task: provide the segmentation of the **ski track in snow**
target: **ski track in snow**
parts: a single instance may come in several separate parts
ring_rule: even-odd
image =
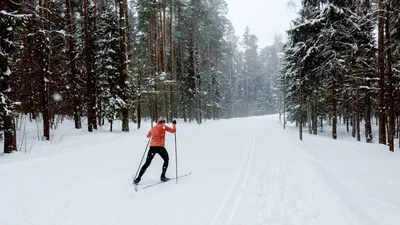
[[[307,197],[302,197],[302,193],[295,195],[296,191],[297,183],[291,183],[293,178],[290,174],[293,172],[288,167],[289,161],[282,160],[290,153],[290,147],[285,147],[282,149],[269,149],[268,146],[279,146],[274,144],[268,143],[265,149],[258,145],[257,154],[255,145],[256,135],[253,135],[248,144],[235,178],[230,186],[229,190],[214,217],[210,225],[221,224],[225,224],[229,225],[234,224],[250,225],[257,224],[312,224],[314,215],[306,217],[303,208],[303,204],[307,201]],[[254,161],[254,154],[263,156],[258,161],[257,166],[254,172],[255,178],[250,179],[249,175]],[[237,184],[240,177],[242,177],[242,181],[239,188]],[[278,154],[279,157],[273,156],[280,151],[284,153]],[[257,133],[258,137],[266,135],[261,133]],[[247,165],[246,171],[243,170],[245,165]],[[244,203],[245,196],[249,197]],[[236,196],[232,193],[236,190]],[[267,157],[265,152],[269,152]],[[221,222],[225,219],[226,223]],[[230,213],[224,214],[225,211]],[[251,187],[246,189],[246,186]]]
[[[239,205],[241,204],[245,189],[245,186],[249,177],[250,172],[253,161],[255,148],[255,144],[256,138],[255,140],[255,135],[253,135],[253,139],[251,143],[251,153],[250,158],[247,164],[247,169],[244,176],[245,176],[243,180],[242,181],[240,188],[236,197],[234,206],[230,213],[230,215],[227,223],[228,225],[232,224],[232,220],[234,219],[234,215],[235,216]]]
[[[323,224],[359,224],[356,219],[349,214],[347,209],[342,210],[334,205],[348,207],[332,193],[325,183],[318,179],[318,174],[314,167],[304,163],[309,160],[306,156],[305,152],[290,141],[285,140],[285,134],[279,134],[283,136],[279,138],[268,138],[267,144],[257,145],[256,149],[259,160],[256,171],[254,171],[255,177],[254,181],[249,186],[253,188],[244,189],[240,196],[249,196],[247,204],[242,209],[244,215],[236,214],[235,217],[231,214],[230,219],[227,224],[255,225],[296,224],[302,225]],[[275,133],[271,131],[262,130],[257,132],[257,139],[263,139],[259,136],[265,136],[274,137]],[[322,215],[322,213],[332,212],[338,214],[338,220],[329,219],[327,215]],[[315,184],[315,188],[310,188],[307,182]],[[320,203],[320,199],[325,199],[326,202]],[[234,206],[235,212],[238,206],[236,203]],[[336,204],[328,204],[333,201]],[[233,218],[236,218],[236,224]]]
[[[351,195],[358,190],[362,190],[372,181],[356,180],[368,174],[355,167],[350,176],[337,176],[338,170],[329,170],[327,164],[335,166],[337,161],[329,162],[329,155],[315,154],[307,149],[308,145],[293,138],[291,131],[284,130],[274,117],[260,117],[212,122],[197,126],[183,124],[180,128],[180,170],[194,170],[193,175],[179,181],[179,185],[173,184],[166,184],[135,192],[131,184],[146,143],[146,128],[137,134],[99,135],[98,139],[91,135],[93,142],[73,137],[71,142],[61,143],[69,148],[38,158],[10,161],[0,165],[0,181],[7,185],[0,185],[0,192],[10,195],[0,195],[0,204],[7,202],[7,206],[0,205],[0,225],[123,225],[128,224],[151,225],[337,225],[367,225],[384,224],[370,213],[374,208],[360,207],[360,202],[372,202],[374,206],[384,208],[393,214],[400,211],[400,207],[396,201],[387,201],[370,190],[362,192],[365,195]],[[156,157],[146,172],[142,185],[154,183],[159,178],[161,159]],[[169,142],[170,158],[170,170],[166,173],[175,174],[174,156],[171,138],[167,138]],[[389,175],[381,185],[399,185],[400,179]],[[396,224],[396,218],[388,218],[389,224]],[[350,186],[357,190],[346,190]],[[363,196],[368,197],[360,201]]]
[[[322,187],[326,189],[326,185],[316,178],[317,174],[314,167],[304,164],[308,159],[302,149],[298,149],[295,144],[285,139],[284,132],[280,138],[273,129],[267,130],[258,128],[250,139],[235,177],[232,182],[220,206],[216,212],[210,225],[220,224],[233,225],[257,225],[294,224],[298,225],[327,224],[338,224],[335,220],[330,221],[319,214],[318,206],[315,206],[319,200],[318,197],[324,198],[328,201],[338,201],[331,194],[324,191],[318,191],[315,197],[314,190]],[[318,183],[317,188],[310,190],[306,182]],[[340,210],[335,209],[339,215],[345,217],[344,222],[348,219]],[[256,166],[253,165],[255,162],[254,157],[258,158]],[[334,206],[328,204],[327,210]],[[254,140],[263,140],[261,143]],[[266,137],[271,137],[266,140]]]
[[[254,152],[254,142],[255,134],[253,134],[250,138],[248,142],[247,147],[246,149],[238,170],[232,184],[231,185],[221,205],[215,215],[210,225],[215,225],[217,221],[220,217],[223,210],[226,208],[227,202],[230,198],[231,195],[242,172],[245,165],[246,164],[247,165],[251,164],[252,157],[248,159],[248,157],[249,151]],[[235,203],[236,207],[240,202],[240,196],[237,200],[238,202]],[[231,213],[231,217],[232,217],[235,210],[235,207],[233,207],[234,212],[233,210]],[[245,179],[247,179],[247,175],[246,173]]]
[[[248,220],[248,218],[251,213],[251,198],[254,196],[250,196],[247,202],[244,212],[244,217],[241,223],[241,225],[246,225]],[[255,176],[257,179],[260,175],[261,169],[261,164],[262,160],[260,157],[257,164],[256,174],[255,172]],[[256,185],[252,185],[251,192],[253,194],[256,187]]]

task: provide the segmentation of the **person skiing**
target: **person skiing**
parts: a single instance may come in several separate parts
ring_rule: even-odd
[[[146,137],[151,138],[150,147],[146,160],[139,173],[138,177],[134,180],[134,184],[138,184],[141,180],[141,178],[150,164],[154,157],[156,153],[159,154],[164,161],[162,168],[162,171],[160,179],[163,183],[171,179],[165,176],[168,166],[169,160],[169,156],[167,151],[164,146],[165,144],[165,135],[166,131],[172,133],[176,133],[176,120],[173,121],[173,126],[172,128],[165,125],[166,120],[164,117],[160,117],[157,122],[156,126],[154,126],[148,133]]]

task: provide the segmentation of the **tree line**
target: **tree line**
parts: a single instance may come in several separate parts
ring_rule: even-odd
[[[129,132],[129,121],[135,122],[140,129],[142,119],[156,120],[161,115],[170,120],[177,118],[201,124],[204,120],[259,115],[278,112],[282,96],[276,87],[279,76],[279,53],[283,48],[282,38],[278,36],[270,46],[259,48],[258,38],[247,29],[241,38],[237,37],[231,23],[226,17],[228,8],[224,0],[63,0],[4,0],[0,10],[0,101],[1,129],[4,134],[4,152],[9,153],[17,150],[15,125],[18,115],[28,115],[31,120],[41,121],[43,132],[43,140],[49,140],[57,117],[72,119],[76,129],[82,129],[82,123],[87,123],[87,130],[91,132],[106,124],[113,130],[113,121],[122,120],[122,131]]]
[[[372,129],[373,117],[379,126],[379,144],[389,144],[390,151],[394,151],[394,138],[399,137],[400,125],[400,100],[399,96],[400,84],[400,50],[400,0],[304,0],[298,18],[294,20],[288,34],[289,39],[285,46],[284,64],[280,78],[280,85],[285,94],[285,102],[284,107],[287,111],[289,119],[298,123],[300,128],[308,124],[310,133],[317,134],[318,126],[322,126],[322,120],[327,119],[332,126],[332,138],[337,139],[337,124],[343,121],[347,126],[347,132],[352,127],[351,135],[361,141],[361,125],[364,121],[365,138],[368,143],[374,140]]]

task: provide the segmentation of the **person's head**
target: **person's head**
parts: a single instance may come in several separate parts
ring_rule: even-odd
[[[159,117],[157,121],[158,124],[161,124],[166,122],[166,118],[164,117]]]

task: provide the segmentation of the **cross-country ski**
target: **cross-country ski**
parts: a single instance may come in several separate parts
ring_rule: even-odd
[[[173,177],[169,179],[166,181],[162,181],[156,182],[149,184],[144,184],[146,185],[140,184],[133,184],[134,186],[135,191],[138,191],[140,189],[145,189],[161,184],[169,182],[168,183],[172,182],[170,183],[176,183],[177,178],[182,178],[188,176],[192,174],[192,172],[190,172],[185,174],[184,174],[177,177]]]

